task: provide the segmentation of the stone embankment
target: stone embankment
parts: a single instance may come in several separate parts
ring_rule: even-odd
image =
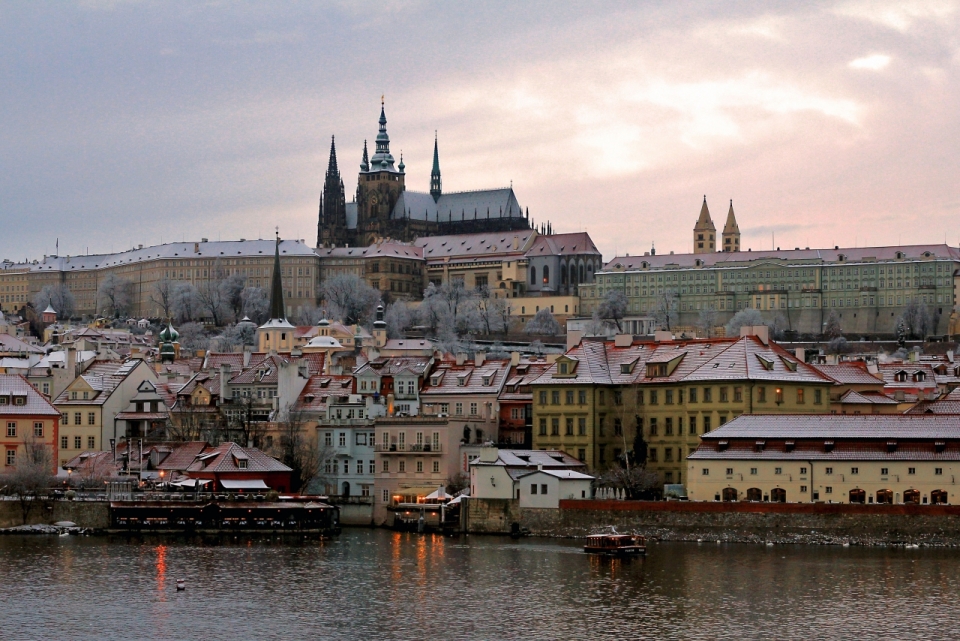
[[[509,533],[514,522],[532,535],[558,537],[581,537],[615,528],[617,532],[642,534],[652,540],[675,541],[712,541],[758,543],[800,543],[815,544],[960,546],[960,506],[724,503],[618,501],[560,501],[560,509],[519,508],[517,501],[470,499],[464,514],[464,530],[473,533]]]
[[[38,500],[28,511],[26,523],[24,523],[22,506],[18,500],[0,500],[0,530],[25,525],[52,525],[58,522],[74,522],[79,528],[94,530],[106,529],[110,525],[109,504],[105,501]]]

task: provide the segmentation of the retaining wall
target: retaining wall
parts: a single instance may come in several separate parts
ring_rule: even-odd
[[[944,545],[960,545],[960,506],[811,504],[609,501],[560,501],[560,509],[520,509],[515,500],[493,500],[469,499],[469,511],[464,522],[466,531],[480,533],[509,533],[512,522],[517,522],[536,536],[580,537],[605,530],[612,526],[622,533],[638,533],[654,539],[682,541],[711,540],[754,542],[801,542],[866,544],[921,543]]]
[[[37,501],[28,514],[27,524],[52,524],[59,521],[71,521],[82,527],[100,529],[104,529],[110,526],[109,509],[109,503],[105,501],[84,501],[48,500],[46,501]],[[24,524],[22,514],[21,505],[18,500],[1,500],[0,505],[0,528],[14,527]]]

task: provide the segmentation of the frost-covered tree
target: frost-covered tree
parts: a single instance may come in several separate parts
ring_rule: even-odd
[[[48,305],[53,307],[56,311],[59,319],[68,319],[73,315],[76,309],[76,304],[75,299],[69,288],[62,284],[58,283],[53,285],[46,285],[34,296],[33,300],[34,308],[39,312],[44,311]]]
[[[705,308],[701,310],[698,315],[697,328],[703,337],[707,338],[711,337],[713,330],[717,323],[717,312],[712,309]]]
[[[597,311],[600,318],[616,325],[618,333],[622,331],[622,320],[626,314],[628,307],[628,302],[624,293],[619,290],[611,290],[606,294]]]
[[[726,325],[725,330],[727,336],[738,336],[742,326],[757,326],[766,324],[760,312],[753,308],[746,308],[737,312]]]
[[[320,293],[329,314],[349,325],[358,323],[367,324],[373,317],[376,307],[380,300],[380,292],[370,286],[362,279],[354,274],[340,274],[323,282]]]
[[[129,313],[132,301],[132,283],[128,280],[110,273],[99,285],[97,295],[98,309],[103,315],[117,318],[126,317]]]
[[[270,309],[270,303],[269,298],[264,289],[257,287],[245,287],[241,295],[242,301],[242,314],[241,319],[244,315],[259,326],[268,320]]]
[[[544,307],[536,313],[534,317],[525,325],[524,330],[525,333],[537,335],[547,335],[554,336],[561,333],[560,325],[548,308]]]
[[[675,327],[678,321],[678,304],[679,296],[676,289],[668,288],[662,293],[658,294],[655,300],[655,307],[653,313],[655,321],[663,330],[670,331]]]
[[[413,319],[413,314],[408,306],[402,302],[393,302],[386,307],[384,315],[384,320],[387,326],[388,337],[394,339],[405,338],[405,330],[412,325]]]
[[[172,300],[172,312],[178,323],[184,323],[196,320],[199,312],[200,306],[195,289],[192,284],[184,282],[175,284],[173,289]]]
[[[841,337],[843,333],[840,317],[835,310],[831,310],[828,315],[825,322],[823,336],[829,340],[834,340]]]

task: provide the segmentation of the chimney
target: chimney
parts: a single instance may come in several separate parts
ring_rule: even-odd
[[[456,355],[456,365],[461,366],[459,365],[463,365],[466,359],[466,354],[462,352],[458,352]]]
[[[511,361],[510,359],[511,366],[515,366],[519,364],[521,355],[520,354],[520,353],[515,351],[510,353]]]
[[[760,325],[756,326],[742,326],[740,330],[740,337],[756,336],[762,344],[769,345],[769,328],[765,325]]]
[[[632,344],[633,340],[633,336],[628,334],[617,334],[614,338],[614,347],[628,347]]]
[[[481,448],[480,461],[484,463],[493,463],[497,461],[499,454],[498,448],[495,446],[486,446],[486,445]]]
[[[77,360],[76,349],[73,347],[67,347],[65,355],[65,369],[72,377],[76,377],[77,373]]]
[[[670,331],[658,330],[654,332],[654,341],[659,343],[662,342],[669,342],[673,340],[673,336]]]
[[[795,356],[800,362],[805,362],[806,353],[805,348],[801,347],[797,347],[795,350]]]
[[[519,247],[519,240],[518,236],[514,236],[513,241],[513,249],[518,251]]]
[[[220,378],[220,394],[221,402],[228,398],[227,387],[228,378],[231,372],[231,365],[224,363],[219,366]]]
[[[579,345],[581,341],[584,332],[581,330],[568,330],[567,335],[567,342],[566,346],[567,350],[569,350]]]
[[[251,351],[249,346],[245,346],[243,353],[243,367],[245,368],[249,366],[251,355]]]
[[[475,355],[475,367],[479,367],[483,365],[485,361],[485,353],[477,351]]]

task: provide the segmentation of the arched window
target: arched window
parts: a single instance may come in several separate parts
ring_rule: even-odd
[[[786,502],[786,493],[785,489],[781,488],[774,488],[771,490],[770,497],[772,502]]]
[[[888,489],[882,489],[877,491],[876,496],[876,503],[881,504],[893,504],[893,494],[892,490]]]
[[[549,267],[544,265],[543,270],[543,284],[549,284]]]
[[[722,501],[726,502],[738,501],[738,493],[736,489],[731,487],[727,487],[722,490]]]
[[[864,504],[866,501],[866,494],[864,490],[860,489],[852,489],[849,493],[849,499],[850,503],[855,504]]]
[[[585,273],[584,264],[581,262],[579,266],[579,283],[583,283],[586,282],[585,279]]]
[[[569,269],[569,281],[571,285],[578,284],[577,275],[577,269],[575,264],[571,263]]]
[[[532,285],[537,285],[536,268],[533,266],[531,266],[530,271],[530,284]]]
[[[560,273],[561,285],[566,285],[567,283],[567,274],[566,270],[565,265],[561,264],[560,269]]]
[[[760,502],[762,499],[762,493],[761,489],[757,488],[749,488],[746,492],[746,501]]]
[[[920,504],[920,492],[914,489],[910,489],[903,492],[903,502],[911,504]]]
[[[933,490],[930,494],[930,502],[933,504],[946,504],[948,496],[947,492],[943,490]]]

